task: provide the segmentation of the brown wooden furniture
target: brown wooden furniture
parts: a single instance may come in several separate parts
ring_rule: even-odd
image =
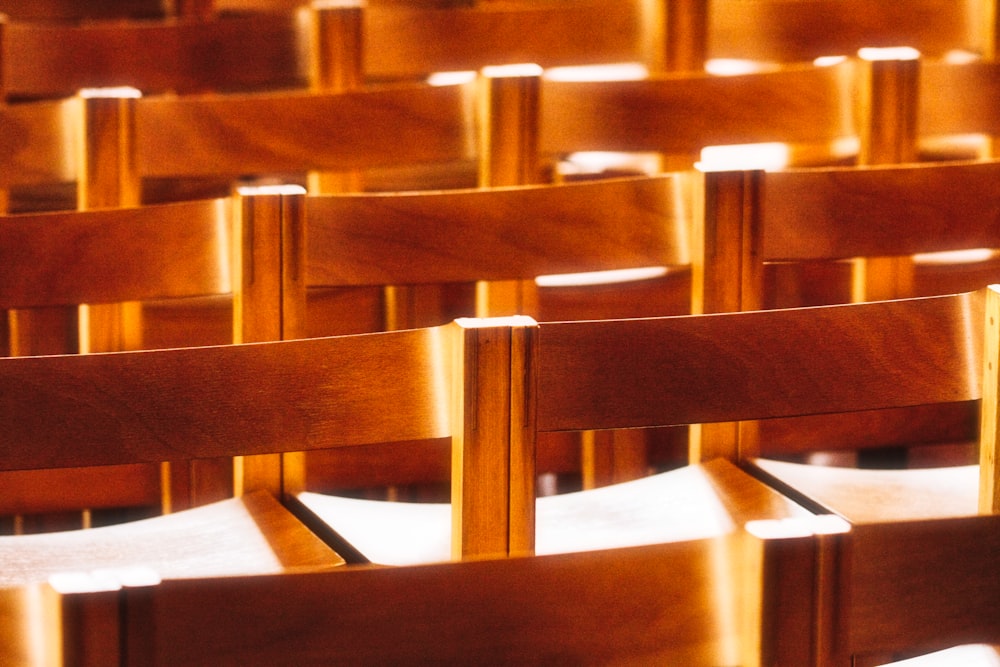
[[[993,160],[855,168],[806,169],[769,172],[705,173],[706,193],[704,237],[695,242],[695,300],[700,312],[722,312],[788,305],[770,300],[765,268],[768,263],[791,263],[819,260],[833,261],[872,256],[909,256],[914,254],[974,248],[996,248],[1000,242],[991,210],[995,207],[997,165]],[[974,443],[976,439],[976,414],[965,409],[922,409],[849,419],[838,426],[833,418],[761,423],[761,447],[770,442],[805,451],[812,449],[852,449],[874,446],[882,436],[886,443]],[[919,290],[913,282],[898,284],[898,292],[914,296],[968,290],[990,281],[989,263],[981,273],[970,272],[963,280],[953,273],[943,285],[924,282]],[[871,299],[879,295],[866,295],[863,288],[840,294],[840,301]]]
[[[585,424],[600,427],[636,427],[672,420],[684,423],[717,422],[934,404],[975,405],[980,397],[982,362],[979,343],[983,337],[984,292],[876,303],[679,318],[538,324],[537,356],[525,370],[529,383],[537,377],[537,427],[539,431],[575,428]],[[997,516],[970,516],[917,521],[886,520],[855,522],[850,533],[823,547],[812,626],[816,653],[822,660],[847,660],[851,655],[912,649],[926,650],[975,641],[997,642],[998,630],[994,617],[986,611],[998,593],[996,580],[987,572],[996,552]],[[984,421],[984,476],[995,480],[991,416]],[[733,451],[733,460],[748,460],[749,452]],[[995,332],[987,328],[987,346],[994,344]]]
[[[227,303],[226,343],[281,339],[282,294],[289,302],[295,281],[282,279],[282,265],[294,265],[293,254],[280,255],[282,228],[281,192],[221,199],[127,208],[5,216],[0,222],[0,308],[11,311],[15,327],[34,321],[20,316],[80,304],[100,305],[138,300],[180,302],[210,297]],[[135,464],[96,472],[91,469],[5,473],[0,509],[6,515],[74,509],[137,506],[179,508],[232,495],[233,476],[230,464],[220,462],[221,472],[212,475],[205,463],[200,474],[176,467],[170,471]],[[12,355],[65,353],[63,337],[47,348],[37,335],[14,329]],[[207,342],[189,327],[184,340],[191,345]],[[142,347],[142,341],[122,340],[123,347]],[[25,351],[16,346],[28,340],[33,346]]]
[[[791,532],[779,521],[776,540],[754,538],[738,528],[745,520],[805,517],[805,512],[723,461],[703,468],[702,483],[722,510],[722,525],[699,538],[635,548],[536,558],[490,559],[426,567],[342,570],[343,578],[302,575],[207,578],[145,586],[143,581],[114,591],[48,588],[3,593],[3,604],[51,631],[67,658],[81,662],[205,662],[234,656],[234,642],[255,638],[238,660],[261,664],[275,660],[391,659],[415,655],[453,659],[483,649],[500,659],[530,659],[545,645],[544,659],[628,656],[718,662],[756,655],[758,641],[775,648],[785,619],[783,597],[770,587],[772,580],[785,591],[808,579],[815,540],[808,523]],[[461,518],[452,549],[463,557],[530,553],[533,548],[533,434],[523,428],[533,422],[533,397],[523,393],[522,378],[508,374],[535,355],[523,338],[530,322],[479,320],[426,329],[258,344],[60,357],[15,358],[0,361],[0,384],[23,387],[21,393],[0,392],[0,414],[11,424],[2,459],[9,465],[75,465],[87,461],[266,453],[287,447],[314,448],[449,435],[456,438],[454,513]],[[792,577],[771,578],[771,558],[807,565]],[[407,593],[389,606],[381,587]],[[328,623],[350,607],[357,622]],[[71,436],[81,445],[69,451],[57,445]],[[608,610],[621,610],[621,621],[607,625]],[[370,614],[360,597],[380,600]],[[651,620],[636,626],[635,613]],[[595,644],[596,626],[605,628]]]
[[[356,331],[390,329],[438,324],[457,316],[539,315],[534,282],[537,275],[651,267],[686,268],[690,213],[682,196],[684,175],[614,179],[584,183],[459,190],[307,196],[301,211],[306,240],[306,281],[313,298],[308,302],[305,328],[310,336]],[[383,484],[421,481],[417,471],[426,466],[426,479],[447,480],[446,443],[426,443],[436,454],[414,446],[410,464],[404,464],[396,451],[376,467],[372,455],[360,455],[353,465],[354,451],[309,455],[310,488],[321,490],[343,489],[379,481]],[[345,317],[337,299],[344,289],[383,286],[410,291],[410,297],[374,302],[366,317]],[[607,482],[593,480],[593,465],[582,464],[565,438],[553,438],[544,452],[540,471],[578,473],[584,468],[584,487]],[[646,302],[619,306],[617,311],[668,314],[682,310],[661,296],[662,291]],[[442,285],[458,286],[466,296],[464,302],[439,301],[436,312],[428,308],[427,291]],[[483,289],[488,281],[519,281],[523,284],[513,300],[497,302],[496,293]],[[631,477],[648,474],[649,461],[642,460],[628,470],[621,464],[621,475]],[[426,296],[420,310],[413,308],[414,294]]]

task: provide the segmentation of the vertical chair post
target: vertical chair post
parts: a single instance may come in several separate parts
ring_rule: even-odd
[[[1000,437],[1000,420],[998,416],[1000,397],[1000,286],[992,285],[986,290],[986,309],[984,321],[985,337],[983,348],[984,360],[981,411],[979,512],[983,514],[993,514],[1000,513],[1000,468],[997,464],[997,442]]]
[[[765,174],[759,171],[705,172],[703,183],[701,224],[694,225],[692,276],[692,310],[698,314],[759,310],[763,305],[763,264],[759,261],[760,253],[759,214]],[[695,425],[690,429],[689,458],[693,464],[721,456],[733,461],[755,454],[758,446],[754,422]]]
[[[664,56],[663,70],[669,72],[702,71],[707,57],[709,0],[663,0],[666,7],[665,14]]]
[[[833,515],[818,515],[808,518],[751,521],[744,526],[745,554],[741,565],[750,572],[743,580],[744,661],[745,665],[815,665],[840,664],[834,661],[838,592],[835,588],[840,577],[841,556],[850,528],[847,522]]]
[[[135,104],[141,93],[132,87],[84,89],[78,95],[81,113],[80,154],[78,160],[77,209],[82,210],[115,207],[131,207],[141,204],[141,179],[138,173],[135,144]],[[80,307],[80,347],[82,352],[134,349],[142,346],[141,303],[124,303],[104,305],[84,305]]]
[[[535,365],[532,361],[537,324],[528,317],[459,319],[451,326],[456,337],[452,402],[453,433],[452,476],[452,552],[455,559],[497,557],[532,554],[534,549],[535,477],[534,403]]]
[[[890,48],[886,49],[862,49],[859,53],[859,77],[858,112],[860,139],[858,163],[862,165],[896,164],[917,161],[917,132],[920,66],[919,52],[910,48]],[[852,300],[856,302],[897,298],[912,294],[914,265],[911,258],[904,257],[854,259]]]
[[[305,326],[306,285],[305,264],[305,190],[297,185],[242,188],[238,190],[233,249],[234,284],[234,343],[279,341],[306,337]],[[267,489],[277,497],[304,490],[304,454],[296,452],[241,457],[234,462],[233,490],[237,495],[259,489]]]

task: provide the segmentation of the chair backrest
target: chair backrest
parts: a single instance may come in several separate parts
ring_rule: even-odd
[[[210,89],[236,90],[249,88],[302,86],[306,84],[308,65],[303,58],[301,29],[293,11],[220,17],[209,20],[164,19],[94,21],[81,23],[54,21],[9,20],[3,26],[4,93],[10,99],[69,96],[84,88],[130,86],[146,92],[163,91],[192,91]],[[128,52],[129,58],[119,56]]]
[[[536,352],[523,371],[537,392],[536,432],[580,428],[623,428],[675,423],[726,422],[935,404],[976,404],[983,395],[983,371],[984,291],[949,296],[833,306],[699,316],[592,322],[539,323],[532,349]],[[997,546],[985,534],[996,530],[998,517],[966,517],[925,522],[881,522],[859,526],[841,541],[822,547],[828,562],[841,564],[821,574],[819,590],[834,591],[834,598],[816,600],[817,608],[838,609],[836,631],[823,614],[813,618],[819,651],[846,655],[888,648],[935,646],[997,639],[995,619],[981,611],[997,595],[996,582],[983,575]],[[984,420],[983,475],[991,481],[997,478],[990,434],[995,432],[995,416]],[[890,632],[875,631],[877,613],[900,618]],[[984,502],[994,503],[994,484],[982,484]],[[904,610],[920,595],[922,613],[911,616]],[[943,573],[924,588],[923,574],[930,571]],[[753,454],[733,451],[732,458],[739,460]],[[993,326],[985,344],[995,345]],[[963,561],[957,570],[951,560]]]
[[[158,300],[176,303],[208,297],[223,298],[229,310],[225,343],[281,339],[285,334],[281,326],[282,299],[290,301],[294,280],[282,281],[283,265],[296,265],[291,251],[280,254],[283,218],[280,192],[231,198],[127,208],[7,216],[0,220],[2,269],[0,273],[0,308],[12,312],[11,322],[21,324],[21,315],[70,306]],[[134,465],[102,470],[62,471],[64,493],[54,496],[51,484],[38,482],[48,471],[7,474],[4,514],[55,510],[53,503],[63,503],[62,509],[120,507],[122,503],[180,508],[233,494],[232,464],[225,464],[217,475],[192,475],[182,466],[174,466],[168,478],[153,470],[138,471]],[[17,348],[32,332],[15,332],[10,351],[13,355],[78,352],[58,346],[44,351],[36,340],[28,351]],[[196,345],[206,337],[189,328],[186,342]],[[142,341],[124,341],[127,347],[143,348]]]

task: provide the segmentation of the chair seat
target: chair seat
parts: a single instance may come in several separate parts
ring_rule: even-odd
[[[840,515],[853,523],[943,518],[978,514],[979,466],[914,469],[863,469],[803,464],[755,458],[754,464],[769,475],[807,496],[829,511]]]
[[[720,460],[706,464],[689,466],[651,476],[594,489],[538,498],[536,502],[536,554],[547,555],[718,537],[732,532],[746,520],[810,515],[803,508],[786,501],[734,507],[719,486],[742,477],[731,465]],[[450,560],[451,509],[449,504],[393,502],[347,498],[305,491],[298,496],[304,505],[372,562],[389,565],[407,565]]]
[[[948,667],[956,665],[962,665],[966,667],[1000,667],[1000,647],[978,644],[972,644],[955,647],[911,658],[890,663],[885,667]]]
[[[0,588],[47,581],[54,575],[92,572],[96,570],[143,568],[162,579],[275,573],[300,568],[327,568],[342,564],[344,560],[302,525],[267,492],[257,492],[240,498],[231,499],[172,514],[100,528],[0,538],[0,562],[5,563],[0,573]]]

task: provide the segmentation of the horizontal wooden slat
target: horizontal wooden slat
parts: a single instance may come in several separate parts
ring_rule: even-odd
[[[995,102],[1000,96],[1000,66],[993,62],[982,61],[958,64],[935,62],[922,63],[921,68],[919,112],[919,132],[920,136],[976,133],[997,134],[1000,130]]]
[[[931,650],[964,643],[993,642],[1000,632],[1000,618],[995,613],[995,604],[1000,595],[1000,581],[993,570],[1000,547],[1000,516],[981,516],[940,520],[852,526],[845,566],[851,577],[847,597],[852,603],[843,607],[846,617],[844,643],[854,653],[873,652],[905,646],[921,646]]]
[[[974,163],[945,163],[853,169],[794,170],[764,174],[761,220],[763,231],[763,260],[830,259],[864,256],[906,255],[914,253],[1000,246],[1000,161]]]
[[[306,200],[309,225],[309,283],[313,285],[410,284],[418,282],[469,282],[479,280],[530,279],[538,275],[689,263],[686,206],[677,177],[667,176],[645,179],[619,179],[580,184],[476,190],[311,197]]]
[[[311,169],[346,170],[365,167],[467,159],[475,155],[468,120],[472,101],[465,86],[430,87],[422,85],[394,86],[337,95],[322,95],[303,92],[217,96],[151,97],[138,100],[136,107],[137,159],[139,171],[146,177],[233,175],[264,173],[301,172]]]
[[[123,209],[36,214],[0,218],[0,308],[31,308],[66,304],[97,303],[222,294],[230,291],[231,202],[227,199],[221,199]]]
[[[609,82],[577,82],[545,80],[541,91],[540,140],[542,152],[559,153],[590,150],[657,151],[671,153],[696,153],[707,145],[767,142],[826,142],[856,135],[851,116],[850,63],[829,67],[799,67],[741,76],[660,76],[645,80]]]
[[[328,576],[314,575],[218,579],[196,582],[172,581],[127,595],[128,628],[135,628],[141,646],[155,647],[162,664],[197,664],[205,661],[388,664],[411,662],[415,656],[434,664],[459,664],[474,655],[489,655],[490,660],[506,664],[634,662],[660,664],[676,659],[678,664],[735,664],[739,660],[734,582],[738,552],[734,540],[718,539],[579,554],[477,561],[417,567],[342,569]],[[211,611],[211,624],[193,610]],[[153,661],[152,656],[140,655],[136,664]],[[268,600],[266,613],[261,613],[259,600]]]
[[[861,47],[886,47],[911,46],[930,56],[940,56],[956,48],[976,52],[986,47],[989,25],[985,19],[988,3],[981,0],[912,0],[906,3],[872,2],[865,0],[713,0],[710,15],[709,56],[717,58],[744,58],[768,61],[809,61],[819,56],[852,55]]]
[[[365,13],[365,72],[375,78],[420,76],[438,71],[477,70],[484,66],[531,62],[546,67],[567,65],[644,61],[643,16],[640,3],[615,0],[588,0],[565,3],[513,5],[482,3],[475,7],[434,9],[370,6]]]
[[[11,22],[5,35],[3,70],[7,96],[15,97],[49,97],[75,94],[82,87],[132,86],[145,92],[166,91],[195,91],[207,89],[237,90],[252,87],[278,87],[305,84],[307,67],[302,58],[301,31],[294,13],[262,13],[205,20],[98,22],[88,24]]]
[[[8,424],[0,448],[3,469],[80,466],[255,454],[448,436],[449,387],[444,329],[437,328],[289,342],[127,353],[11,358],[0,363],[0,419]],[[263,393],[274,393],[274,401],[257,400]]]
[[[72,124],[73,114],[79,111],[74,100],[62,102],[41,102],[0,106],[0,125],[4,138],[0,145],[0,183],[5,187],[16,184],[73,182],[77,173],[75,149],[77,142],[76,128]]]
[[[982,293],[974,293],[909,301],[716,315],[697,318],[663,318],[593,322],[540,323],[539,329],[538,429],[612,428],[740,420],[853,411],[978,399],[980,387]],[[967,349],[950,348],[933,353],[922,343],[928,338],[946,339],[967,340]],[[781,360],[780,376],[773,370],[777,359]]]

